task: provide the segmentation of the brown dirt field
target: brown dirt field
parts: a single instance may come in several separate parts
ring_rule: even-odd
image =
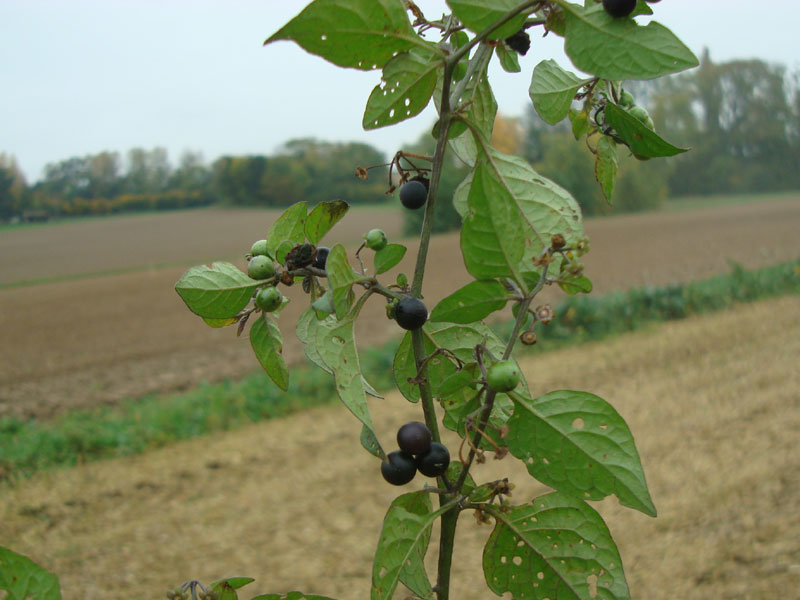
[[[257,367],[245,335],[238,340],[231,329],[211,330],[185,308],[172,287],[186,269],[182,266],[0,289],[0,327],[4,342],[0,346],[0,415],[48,417],[75,408],[117,403],[122,399],[156,392],[185,389],[198,383],[243,375]],[[751,268],[800,257],[800,197],[773,202],[672,213],[629,215],[588,221],[586,226],[593,250],[585,258],[586,270],[599,293],[646,284],[661,284],[703,278],[729,270],[728,258]],[[424,291],[428,307],[469,280],[461,258],[458,233],[433,238]],[[359,322],[359,341],[363,347],[388,341],[398,333],[397,327],[386,319],[381,301],[369,302]],[[295,301],[281,315],[287,361],[302,361],[302,348],[293,333],[293,324],[306,302],[298,285],[288,291]],[[331,232],[331,241],[358,239],[374,223],[375,214],[364,211],[349,216]],[[412,246],[399,269],[411,274],[416,253]],[[214,236],[231,240],[236,234],[232,228],[227,236],[217,232]],[[557,300],[556,290],[547,290],[544,299]],[[391,222],[386,231],[398,230],[400,224]],[[46,227],[28,232],[59,231]],[[383,219],[397,216],[388,210]]]
[[[348,600],[368,594],[372,558],[384,511],[399,490],[381,481],[376,460],[358,448],[358,424],[342,406],[333,405],[211,437],[196,439],[136,457],[107,461],[39,475],[12,488],[0,488],[0,541],[60,575],[65,599],[160,597],[167,588],[194,577],[207,581],[229,575],[255,576],[252,593],[298,589]],[[767,600],[796,598],[800,583],[800,404],[797,400],[800,383],[800,297],[785,297],[660,326],[602,342],[545,354],[523,365],[534,394],[565,387],[590,390],[610,400],[627,420],[636,439],[659,516],[655,520],[621,506],[613,498],[597,504],[620,546],[633,599],[705,599]],[[472,600],[490,598],[480,571],[480,548],[491,530],[464,513],[459,523],[453,598]],[[476,467],[479,482],[510,474],[516,502],[524,502],[545,491],[526,474],[522,464],[511,457]],[[380,438],[389,441],[400,423],[418,416],[418,409],[395,394],[372,404]],[[423,482],[414,480],[405,490],[419,489]]]

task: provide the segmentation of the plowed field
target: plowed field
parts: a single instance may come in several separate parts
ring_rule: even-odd
[[[359,424],[341,405],[331,405],[230,432],[180,443],[143,455],[39,474],[13,488],[0,487],[0,542],[36,560],[60,576],[66,600],[159,598],[167,588],[196,577],[207,582],[224,576],[247,575],[257,578],[250,594],[298,589],[344,600],[368,597],[372,558],[385,508],[401,490],[381,481],[377,461],[358,447]],[[800,404],[797,400],[800,387],[800,297],[785,297],[664,325],[602,342],[548,353],[522,364],[533,394],[566,387],[589,390],[609,400],[626,419],[636,439],[658,516],[655,520],[621,506],[612,498],[598,504],[620,548],[633,598],[652,600],[787,600],[797,598],[800,587]],[[483,582],[479,553],[491,530],[463,512],[459,522],[452,597],[462,600],[494,598]],[[512,500],[521,504],[544,492],[526,473],[522,463],[510,457],[475,467],[478,482],[509,476],[516,485]],[[418,416],[418,409],[396,394],[370,402],[379,437],[387,446],[399,424]],[[417,478],[401,491],[419,490],[423,483]],[[445,441],[454,453],[457,445],[450,436]],[[435,543],[427,558],[435,558]]]
[[[246,373],[256,366],[247,338],[236,339],[232,329],[211,330],[187,310],[172,288],[187,266],[214,259],[239,261],[253,240],[262,237],[275,214],[263,211],[203,211],[121,218],[5,232],[0,235],[0,283],[94,274],[84,277],[0,289],[0,415],[50,416],[73,408],[115,403],[126,397],[186,387]],[[598,293],[645,284],[660,284],[704,278],[727,270],[732,259],[751,269],[800,256],[800,196],[756,204],[746,204],[681,212],[623,216],[587,221],[586,228],[593,250],[585,257],[586,269]],[[432,242],[424,294],[429,307],[469,279],[461,260],[458,234],[438,236]],[[329,235],[327,241],[356,245],[363,232],[379,225],[394,239],[401,232],[401,214],[387,210],[351,212]],[[368,305],[358,329],[361,345],[385,342],[399,331],[386,317],[378,299]],[[300,361],[302,352],[291,330],[304,303],[297,285],[289,291],[295,300],[281,316],[287,360]],[[411,273],[415,249],[411,247],[400,269]]]

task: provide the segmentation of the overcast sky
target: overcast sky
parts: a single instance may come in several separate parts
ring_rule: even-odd
[[[332,141],[357,140],[369,143],[390,154],[431,127],[434,118],[430,110],[400,125],[369,132],[361,131],[361,118],[365,101],[381,74],[338,68],[286,41],[262,47],[262,41],[302,9],[306,1],[279,0],[0,0],[0,152],[14,154],[30,182],[39,178],[46,163],[107,150],[124,153],[134,147],[166,146],[174,165],[183,149],[200,150],[209,163],[222,154],[270,153],[290,138],[309,137]],[[664,0],[654,5],[655,19],[671,28],[696,54],[706,45],[715,61],[756,57],[800,70],[800,1],[777,0],[767,3],[750,0]],[[510,75],[495,67],[490,73],[502,113],[521,116],[528,102],[527,91],[533,66],[541,60],[554,57],[565,66],[560,38],[536,39],[523,62],[523,73]],[[447,9],[444,0],[416,0],[427,16],[435,18]]]

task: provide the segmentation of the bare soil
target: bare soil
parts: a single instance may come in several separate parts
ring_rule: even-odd
[[[247,575],[257,578],[250,594],[297,589],[347,600],[368,596],[372,558],[385,508],[398,493],[422,488],[419,479],[399,490],[381,481],[377,460],[358,448],[359,423],[341,406],[331,405],[231,432],[180,443],[141,456],[112,460],[39,475],[14,487],[0,487],[0,541],[59,575],[65,600],[161,598],[166,589],[194,577],[207,582],[224,576]],[[566,387],[590,390],[612,402],[633,430],[659,517],[654,519],[620,506],[614,498],[596,504],[619,544],[633,598],[656,600],[768,600],[797,598],[800,587],[800,404],[797,400],[800,387],[800,297],[786,297],[663,325],[610,340],[542,355],[522,365],[534,394]],[[463,512],[459,522],[453,596],[461,600],[492,598],[481,575],[481,548],[491,530]],[[516,486],[512,500],[523,503],[547,491],[529,477],[521,462],[509,457],[476,467],[478,482],[509,476]],[[399,424],[418,417],[418,408],[396,394],[371,403],[379,436],[388,447]],[[458,444],[448,436],[447,444],[454,453]],[[435,558],[435,543],[427,558]]]
[[[0,415],[49,417],[69,410],[116,403],[127,397],[191,387],[199,383],[242,375],[257,367],[245,335],[237,340],[232,329],[211,330],[187,310],[172,288],[187,267],[152,267],[145,270],[0,289]],[[800,198],[788,198],[772,202],[700,209],[694,211],[621,216],[587,221],[586,228],[593,250],[585,257],[586,269],[598,293],[647,284],[658,285],[703,278],[729,270],[729,259],[751,268],[800,257]],[[17,260],[28,263],[30,279],[49,276],[60,259],[65,263],[57,272],[70,273],[103,271],[128,265],[165,264],[177,257],[197,256],[196,262],[240,256],[268,229],[263,211],[246,211],[238,215],[212,211],[195,211],[164,216],[166,224],[149,238],[147,233],[159,221],[140,221],[138,216],[109,221],[110,235],[96,239],[87,232],[105,233],[104,221],[76,225],[69,236],[60,225],[5,233],[0,241],[3,269],[14,263],[6,252],[17,252]],[[424,293],[429,308],[470,279],[463,266],[457,233],[433,238]],[[355,244],[367,229],[380,225],[394,239],[401,229],[399,213],[361,210],[348,215],[329,235],[329,241]],[[399,334],[396,324],[387,320],[379,298],[369,303],[359,324],[359,342],[364,347],[388,341]],[[306,304],[298,285],[288,290],[294,301],[280,317],[288,362],[302,361],[302,351],[291,326]],[[11,233],[31,235],[41,243],[51,235],[49,260],[45,265],[31,253],[31,241],[2,245]],[[414,243],[398,270],[413,272]],[[550,289],[543,299],[556,301],[559,296]],[[233,245],[244,238],[244,248]]]

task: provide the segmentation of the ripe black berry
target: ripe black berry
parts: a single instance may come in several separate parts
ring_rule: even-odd
[[[432,437],[430,431],[426,425],[420,422],[413,421],[405,424],[398,430],[397,437],[397,442],[400,449],[409,454],[418,455],[427,453],[431,446]]]
[[[637,3],[637,0],[602,0],[603,6],[607,13],[616,18],[627,17],[632,13]]]
[[[319,269],[325,269],[326,261],[330,251],[330,248],[326,247],[316,247],[316,254],[312,263],[312,266]]]
[[[424,183],[418,180],[412,180],[405,183],[400,189],[400,199],[403,206],[409,209],[418,209],[425,204],[428,190]]]
[[[523,29],[505,39],[506,44],[512,49],[524,56],[530,48],[531,43],[529,34]]]
[[[405,297],[398,302],[395,308],[395,320],[401,327],[407,330],[416,330],[423,326],[427,319],[428,313],[426,306],[420,299],[412,297]]]
[[[450,462],[450,455],[448,450],[443,444],[436,442],[432,442],[430,449],[427,453],[417,457],[416,462],[416,466],[420,473],[428,477],[436,477],[444,474],[446,471]]]
[[[387,455],[388,462],[381,462],[381,471],[382,475],[386,481],[393,485],[403,485],[409,482],[414,478],[417,468],[413,456],[399,450],[391,452]]]

